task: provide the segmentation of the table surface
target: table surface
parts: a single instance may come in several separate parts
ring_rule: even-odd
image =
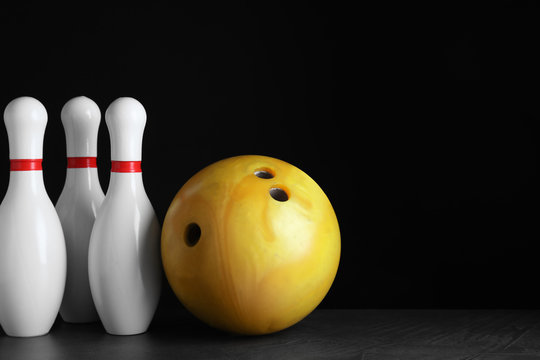
[[[158,314],[146,334],[131,336],[114,336],[106,334],[99,323],[76,325],[57,321],[48,335],[34,338],[11,338],[0,332],[0,359],[77,359],[310,359],[341,359],[384,360],[461,359],[492,360],[515,359],[519,360],[540,359],[540,310],[340,310],[318,309],[298,324],[278,333],[262,336],[241,336],[224,333],[208,327],[183,310]]]

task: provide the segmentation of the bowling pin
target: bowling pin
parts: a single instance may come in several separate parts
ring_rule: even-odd
[[[88,250],[90,236],[97,212],[105,196],[100,185],[97,169],[97,138],[101,115],[99,108],[95,102],[83,95],[69,100],[61,110],[61,119],[64,127],[66,139],[67,168],[65,185],[56,205],[56,209],[61,222],[65,238],[67,254],[67,271],[65,292],[60,309],[60,314],[65,322],[79,323],[97,321],[98,317],[91,294],[88,276]]]
[[[64,290],[66,275],[66,251],[62,228],[57,214],[44,186],[42,171],[42,150],[44,133],[47,121],[47,112],[43,105],[36,99],[29,97],[21,97],[13,100],[5,108],[4,119],[9,141],[10,175],[7,192],[0,206],[0,323],[7,335],[25,337],[42,335],[48,333],[59,311]]]
[[[88,268],[91,291],[99,316],[107,332],[116,335],[129,335],[141,333],[146,331],[153,317],[159,299],[161,287],[160,228],[156,215],[143,186],[141,167],[142,140],[146,119],[145,109],[137,100],[127,97],[116,99],[106,110],[105,119],[110,134],[112,166],[109,187],[104,201],[98,212],[90,238]]]

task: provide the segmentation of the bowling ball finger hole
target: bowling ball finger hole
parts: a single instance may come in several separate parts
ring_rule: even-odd
[[[269,191],[270,195],[274,200],[282,202],[289,200],[289,196],[288,191],[287,191],[282,187],[272,187]]]
[[[186,227],[185,234],[185,242],[187,246],[192,247],[196,245],[199,242],[201,234],[201,229],[199,225],[195,223],[191,223]]]
[[[274,177],[275,175],[274,171],[268,168],[262,168],[254,171],[254,175],[262,179],[270,179]]]

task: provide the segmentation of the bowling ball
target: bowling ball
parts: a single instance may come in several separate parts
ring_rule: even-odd
[[[336,216],[329,200],[319,186],[305,173],[289,163],[270,157],[249,155],[224,159],[204,168],[187,181],[172,200],[163,224],[161,244],[163,265],[168,281],[177,297],[190,312],[210,326],[230,332],[250,335],[271,333],[284,329],[296,323],[313,311],[326,295],[336,275],[340,256],[340,233]]]

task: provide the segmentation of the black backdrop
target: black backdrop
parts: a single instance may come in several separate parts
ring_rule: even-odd
[[[222,158],[244,154],[260,154],[280,158],[304,170],[323,188],[335,208],[342,234],[342,258],[336,281],[321,307],[540,307],[540,293],[537,289],[539,237],[537,149],[539,142],[538,108],[540,10],[534,2],[449,3],[405,5],[400,3],[352,9],[336,4],[272,2],[264,5],[205,3],[194,5],[155,1],[144,5],[127,2],[68,7],[37,2],[1,6],[0,17],[0,105],[4,106],[13,98],[27,94],[41,100],[50,114],[44,144],[44,180],[49,195],[55,203],[63,187],[66,166],[64,134],[59,115],[65,101],[80,94],[94,99],[103,111],[117,96],[133,96],[143,103],[149,115],[143,145],[143,176],[146,189],[161,222],[175,193],[196,171]],[[110,151],[107,128],[103,122],[99,134],[99,171],[103,189],[107,189]],[[0,193],[5,193],[9,176],[7,136],[3,126],[0,132]],[[165,285],[161,308],[179,305]]]

